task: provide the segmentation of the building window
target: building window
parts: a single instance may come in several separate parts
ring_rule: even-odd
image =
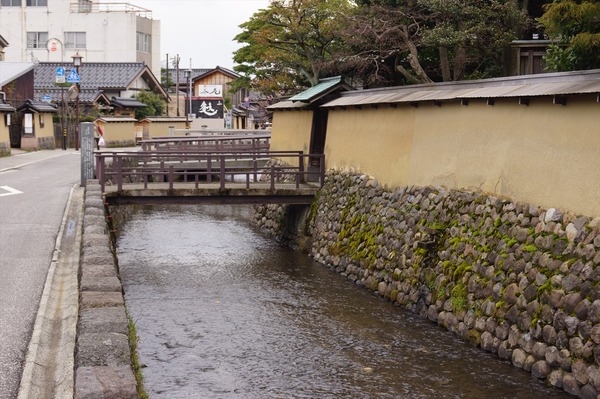
[[[89,0],[79,0],[78,5],[79,3],[79,12],[87,13],[91,12],[92,6],[92,2]]]
[[[26,3],[27,6],[39,6],[39,7],[43,6],[47,6],[47,0],[27,0]]]
[[[21,0],[1,0],[0,2],[0,6],[4,6],[8,7],[13,6],[21,6]]]
[[[48,38],[48,32],[27,32],[27,48],[37,49],[41,48],[45,48]]]
[[[86,32],[65,32],[65,48],[72,49],[86,49]]]
[[[139,52],[151,53],[151,35],[140,32],[136,32],[136,50]]]

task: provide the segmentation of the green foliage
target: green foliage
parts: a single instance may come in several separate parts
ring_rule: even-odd
[[[324,63],[330,59],[335,49],[340,44],[339,35],[341,28],[339,15],[347,11],[350,6],[349,0],[310,0],[298,1],[280,0],[271,2],[268,8],[260,10],[252,16],[250,20],[239,26],[244,30],[233,39],[244,45],[234,53],[234,61],[238,64],[233,68],[244,77],[234,84],[235,86],[248,85],[251,78],[251,87],[265,94],[274,94],[297,93],[299,87],[309,87],[317,84],[322,75],[321,70]]]
[[[170,87],[174,84],[171,74],[167,75],[168,69],[166,68],[161,68],[161,84],[163,87],[168,89]]]
[[[551,71],[559,71],[580,70],[600,68],[600,1],[596,0],[579,1],[571,0],[560,0],[546,5],[544,14],[537,21],[545,27],[545,31],[551,39],[556,40],[558,44],[551,46],[546,55],[545,59],[547,69]]]
[[[164,101],[161,97],[154,93],[146,90],[143,90],[136,95],[132,97],[146,105],[146,107],[136,109],[135,114],[135,119],[141,120],[149,116],[158,116],[163,115],[165,109],[165,105]]]
[[[451,290],[451,301],[452,307],[454,311],[460,311],[466,309],[467,297],[467,289],[463,284],[458,284]]]
[[[349,18],[348,27],[344,32],[345,53],[337,67],[348,73],[358,71],[369,84],[389,84],[401,79],[406,83],[425,83],[441,80],[445,81],[498,76],[502,73],[503,54],[510,41],[517,38],[526,25],[527,16],[515,3],[501,0],[490,0],[483,2],[476,0],[418,0],[410,2],[372,0],[359,2],[359,6]]]
[[[149,397],[145,390],[144,386],[143,377],[139,360],[137,349],[139,338],[136,331],[135,323],[132,319],[127,312],[128,324],[128,333],[131,355],[131,359],[137,384],[138,390],[138,394],[141,399],[145,399],[149,398]]]

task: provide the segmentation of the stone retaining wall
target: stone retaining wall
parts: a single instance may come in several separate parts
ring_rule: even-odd
[[[435,322],[485,350],[493,353],[572,395],[587,399],[599,399],[600,385],[600,218],[589,218],[554,209],[542,209],[534,205],[513,202],[475,192],[449,191],[439,187],[405,187],[390,191],[368,176],[332,171],[309,212],[308,225],[294,230],[300,239],[290,239],[290,208],[273,205],[257,207],[256,223],[273,235],[293,243],[308,241],[308,249],[314,259],[331,267],[357,284],[374,291],[391,301]]]
[[[129,342],[129,323],[125,308],[122,287],[114,256],[110,233],[107,228],[107,221],[100,186],[96,180],[87,181],[85,200],[80,278],[80,304],[77,332],[78,336],[75,369],[75,399],[108,398],[138,398],[137,385],[131,362],[131,352]]]

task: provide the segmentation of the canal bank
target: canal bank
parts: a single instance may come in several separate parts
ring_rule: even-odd
[[[106,211],[100,186],[96,180],[88,180],[85,191],[79,284],[80,294],[75,363],[75,397],[79,399],[98,398],[138,398],[137,384],[134,373],[130,345],[130,325],[123,298],[123,291],[113,247],[110,229],[110,218]]]
[[[310,209],[270,205],[258,207],[256,221],[259,226],[282,241],[306,248],[314,259],[329,266],[359,285],[445,328],[486,351],[492,353],[571,395],[587,399],[598,399],[600,385],[600,218],[590,218],[555,209],[542,209],[533,205],[513,202],[480,193],[444,189],[440,187],[410,187],[388,190],[369,176],[331,171],[316,201]]]
[[[299,207],[264,206],[257,209],[257,223],[292,246],[306,248],[315,260],[327,265],[359,285],[446,328],[474,345],[491,352],[574,396],[597,399],[600,379],[598,342],[600,309],[598,220],[508,201],[475,193],[447,191],[440,188],[405,188],[390,192],[368,176],[332,173],[313,206],[301,212]],[[76,397],[137,397],[128,343],[128,322],[102,196],[94,181],[86,188],[81,270],[81,291],[76,364]]]

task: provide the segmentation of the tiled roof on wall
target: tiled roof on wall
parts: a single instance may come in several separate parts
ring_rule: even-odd
[[[79,68],[80,84],[80,101],[92,103],[101,100],[109,103],[107,96],[128,90],[140,76],[153,91],[163,97],[167,95],[156,78],[148,67],[143,63],[126,62],[122,63],[85,63]],[[44,95],[52,97],[52,101],[61,101],[64,94],[63,90],[55,84],[57,68],[63,67],[68,75],[73,66],[68,63],[42,62],[35,65],[34,82],[35,99],[39,101]]]
[[[147,68],[144,63],[85,63],[79,68],[80,84],[82,90],[90,88],[97,89],[125,89]],[[36,65],[35,70],[35,86],[36,90],[44,88],[52,88],[56,87],[55,82],[57,68],[64,67],[68,73],[73,67],[68,63],[48,63],[44,62]]]
[[[342,93],[338,98],[328,102],[322,107],[336,107],[381,104],[415,103],[429,101],[507,98],[518,98],[546,96],[561,96],[579,94],[600,94],[600,70],[581,71],[528,75],[488,79],[413,85],[373,89]]]

